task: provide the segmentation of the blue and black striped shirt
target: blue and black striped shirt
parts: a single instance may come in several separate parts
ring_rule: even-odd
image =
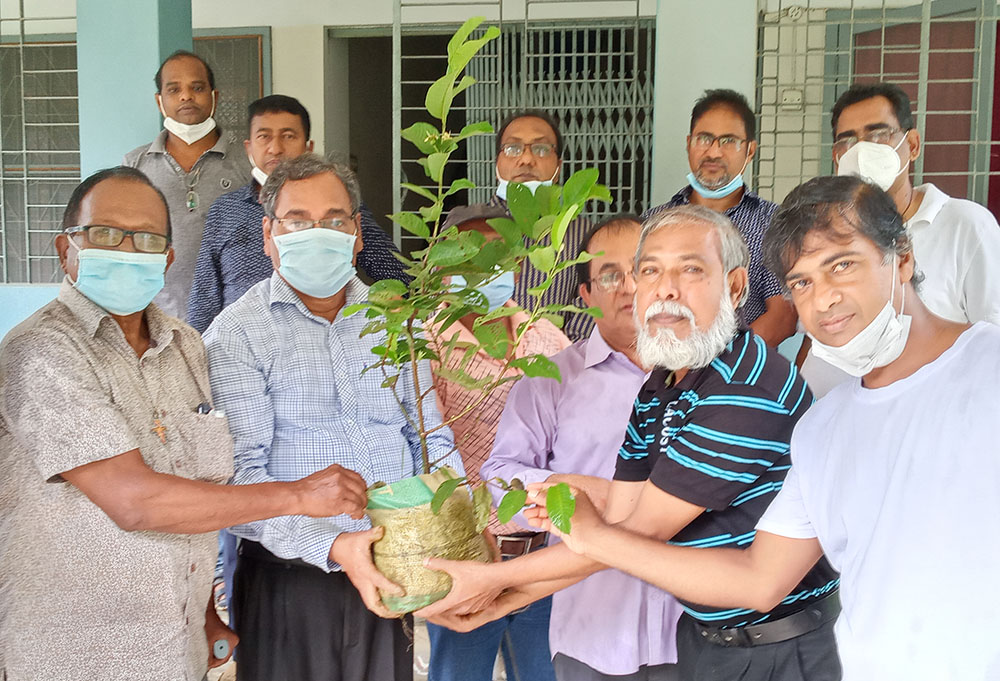
[[[671,542],[682,546],[746,548],[754,539],[756,523],[777,494],[791,465],[789,445],[793,427],[813,401],[811,393],[793,365],[749,330],[741,330],[721,355],[707,367],[689,372],[674,385],[670,372],[656,369],[639,392],[619,455],[615,479],[629,481],[649,481],[667,493],[707,510],[680,531]],[[738,627],[784,617],[831,593],[840,584],[837,575],[824,559],[813,568],[794,591],[770,614],[744,609],[721,609],[683,602],[687,613],[708,626]]]

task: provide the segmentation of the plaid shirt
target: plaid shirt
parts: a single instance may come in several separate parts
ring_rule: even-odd
[[[275,273],[220,313],[204,335],[215,404],[226,411],[235,448],[235,484],[298,480],[335,463],[360,473],[369,485],[377,481],[392,483],[420,472],[420,442],[389,389],[381,387],[383,377],[380,371],[361,372],[376,360],[370,349],[384,341],[383,334],[358,335],[368,321],[362,313],[344,318],[342,310],[332,324],[312,314],[280,276]],[[236,535],[259,542],[279,558],[299,558],[328,572],[341,569],[327,557],[338,533],[369,529],[369,519],[355,520],[343,515],[330,518],[283,516],[231,528]],[[461,458],[453,449],[451,430],[444,428],[428,438],[429,457],[462,472]],[[416,414],[409,369],[400,373],[399,393],[408,412]],[[368,287],[355,277],[346,285],[346,306],[366,301]],[[424,401],[423,412],[429,428],[441,422],[434,399]],[[430,368],[425,362],[419,367],[422,386],[431,386]]]
[[[749,293],[743,309],[746,324],[751,324],[766,311],[766,299],[783,294],[781,281],[763,265],[762,247],[763,239],[772,217],[778,208],[777,204],[761,198],[744,185],[744,193],[739,203],[724,213],[731,220],[743,237],[748,247],[750,255],[749,276]],[[669,202],[646,211],[642,216],[644,221],[664,209],[690,203],[692,188],[689,184],[673,196]]]
[[[567,268],[556,274],[553,284],[541,298],[540,305],[557,304],[587,307],[580,297],[578,291],[578,282],[575,268]],[[515,287],[513,299],[517,304],[527,309],[534,303],[534,298],[528,294],[529,289],[539,285],[545,281],[545,275],[535,268],[529,261],[525,259],[520,278]],[[583,247],[583,242],[591,226],[584,218],[576,218],[569,226],[564,238],[564,257],[577,258]],[[581,340],[588,337],[594,327],[593,317],[587,314],[563,313],[565,321],[562,330],[571,341]],[[494,195],[487,205],[507,207],[506,201]]]

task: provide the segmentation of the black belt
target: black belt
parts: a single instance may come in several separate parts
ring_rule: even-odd
[[[707,627],[693,619],[696,630],[703,639],[710,643],[725,647],[749,647],[776,643],[789,640],[816,630],[837,617],[841,610],[839,592],[835,592],[809,605],[804,609],[773,621],[743,627],[727,628]]]

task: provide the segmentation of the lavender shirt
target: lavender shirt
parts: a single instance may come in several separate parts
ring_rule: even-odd
[[[493,452],[480,471],[484,480],[496,476],[509,480],[516,477],[527,483],[544,481],[551,473],[574,473],[611,479],[636,395],[647,375],[624,355],[611,349],[595,327],[588,339],[580,341],[550,358],[560,367],[561,381],[539,378],[525,378],[514,384],[499,423]],[[616,570],[605,570],[553,595],[550,629],[551,654],[563,653],[606,675],[624,675],[636,672],[640,666],[677,662],[675,628],[682,609],[672,596],[637,579]]]

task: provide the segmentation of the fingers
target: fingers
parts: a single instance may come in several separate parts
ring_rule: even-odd
[[[380,617],[388,619],[392,619],[398,616],[388,609],[382,601],[378,590],[374,584],[370,582],[359,588],[359,592],[367,608],[372,612]]]

